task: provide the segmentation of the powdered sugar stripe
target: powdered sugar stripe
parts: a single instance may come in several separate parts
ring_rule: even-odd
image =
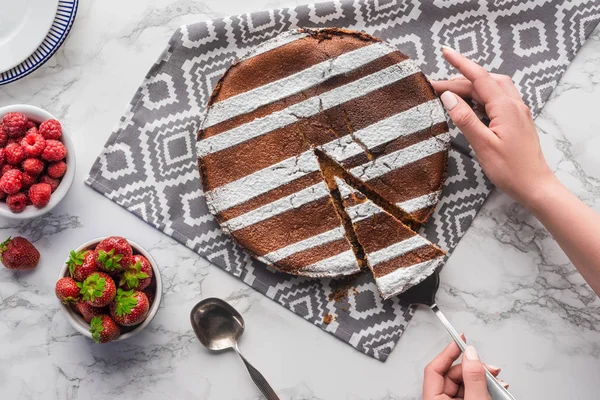
[[[401,256],[411,251],[431,244],[428,240],[419,235],[415,235],[405,240],[398,242],[379,250],[366,254],[366,256],[370,266],[373,267],[381,263]]]
[[[351,169],[350,173],[362,180],[367,181],[381,176],[431,155],[447,150],[450,137],[449,133],[445,133],[383,156]]]
[[[439,198],[441,194],[441,191],[436,191],[431,193],[402,202],[396,203],[396,205],[403,210],[408,213],[412,213],[437,204]]]
[[[257,208],[251,211],[229,220],[222,223],[223,227],[230,232],[245,228],[252,225],[276,216],[290,210],[295,209],[309,203],[323,198],[329,195],[329,191],[325,182],[321,182]]]
[[[319,165],[316,157],[312,151],[307,151],[297,156],[292,157],[239,179],[212,190],[205,194],[211,212],[216,213],[226,210],[236,205],[241,204],[253,198],[315,171],[319,170]]]
[[[444,261],[444,257],[440,257],[408,267],[400,268],[395,270],[389,274],[375,279],[375,281],[383,297],[387,299],[406,290],[411,287],[419,283],[434,272]]]
[[[352,157],[363,153],[364,151],[358,143],[353,139],[351,135],[347,135],[340,138],[336,139],[318,147],[321,150],[327,154],[331,158],[340,163]]]
[[[406,60],[354,81],[276,112],[270,114],[216,135],[197,141],[197,152],[200,157],[223,150],[291,124],[303,118],[307,118],[343,103],[365,95],[416,73],[420,72],[418,66],[411,60]]]
[[[348,73],[397,50],[391,46],[383,43],[374,43],[343,54],[335,58],[324,61],[289,76],[228,98],[219,102],[214,103],[209,109],[203,124],[203,129],[238,116],[251,112],[261,107],[301,92],[317,85],[333,77]]]
[[[344,180],[336,176],[335,175],[334,179],[339,191],[342,198],[343,199],[345,199],[351,195],[358,192],[358,191],[345,182]]]
[[[347,206],[346,211],[353,223],[356,223],[364,219],[369,218],[384,211],[382,209],[369,200],[363,203],[360,203],[354,206],[348,207]]]
[[[292,244],[267,254],[259,258],[259,260],[268,263],[274,263],[300,252],[308,250],[324,244],[345,238],[345,230],[341,226],[325,232]]]
[[[412,108],[370,125],[363,129],[359,130],[354,133],[354,137],[365,146],[370,149],[404,136],[412,134],[428,128],[438,123],[447,122],[443,108],[438,98],[424,103],[420,104]]]
[[[356,273],[360,271],[360,269],[354,253],[351,249],[331,257],[327,258],[302,269],[302,274],[311,277],[335,276],[348,275]]]

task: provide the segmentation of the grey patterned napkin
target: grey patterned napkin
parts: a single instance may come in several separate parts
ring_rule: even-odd
[[[213,85],[231,63],[250,48],[284,31],[298,27],[334,26],[366,31],[387,41],[415,59],[430,79],[445,79],[454,73],[441,58],[440,45],[447,44],[492,70],[511,75],[534,114],[538,113],[573,57],[600,19],[600,3],[595,0],[356,0],[329,2],[286,9],[266,11],[203,22],[181,27],[173,36],[163,54],[151,69],[93,167],[86,183],[99,192],[267,296],[361,351],[384,362],[412,317],[413,309],[403,306],[396,300],[382,301],[369,274],[343,280],[311,279],[290,276],[276,272],[255,261],[222,232],[207,208],[196,168],[195,135]],[[465,138],[453,131],[453,147],[449,159],[449,173],[440,203],[422,233],[430,240],[449,252],[453,250],[482,205],[491,188],[477,162],[472,159]],[[334,317],[328,324],[323,320],[328,314]]]

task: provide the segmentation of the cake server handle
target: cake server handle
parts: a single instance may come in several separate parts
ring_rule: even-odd
[[[490,395],[491,400],[516,400],[489,371],[484,366],[486,377],[488,391]],[[460,349],[463,353],[467,345],[466,344],[435,303],[430,307],[443,324]]]
[[[267,400],[280,400],[276,393],[274,391],[261,373],[249,363],[247,359],[242,355],[238,347],[237,343],[234,344],[234,349],[240,357],[244,363],[251,377],[255,384]]]

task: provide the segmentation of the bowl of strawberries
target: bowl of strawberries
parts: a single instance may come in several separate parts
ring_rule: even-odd
[[[146,250],[134,242],[118,236],[110,236],[91,240],[72,251],[61,270],[55,288],[55,292],[69,321],[77,331],[99,343],[124,340],[137,334],[147,326],[157,313],[162,297],[162,280],[157,264]]]
[[[69,137],[65,133],[61,124],[53,115],[37,107],[26,105],[13,105],[0,108],[0,216],[16,219],[27,219],[37,217],[48,212],[64,198],[72,184],[75,173],[75,162],[74,149]]]

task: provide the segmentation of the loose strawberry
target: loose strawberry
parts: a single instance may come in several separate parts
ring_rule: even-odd
[[[107,315],[100,315],[92,318],[90,325],[90,332],[92,335],[92,339],[97,343],[106,343],[116,339],[120,336],[120,329],[113,319],[112,319]]]
[[[130,289],[143,290],[150,284],[152,277],[152,267],[149,261],[144,257],[140,255],[134,255],[132,259],[132,265],[123,272],[119,285],[129,290]]]
[[[60,183],[60,181],[61,180],[52,178],[47,175],[42,175],[39,180],[40,183],[46,183],[50,185],[51,187],[51,191],[54,192],[58,187]]]
[[[2,175],[0,179],[0,190],[8,194],[13,194],[18,192],[22,187],[22,172],[15,169],[11,169]]]
[[[59,121],[55,120],[47,120],[40,124],[39,129],[41,135],[46,139],[58,140],[62,135],[62,127]]]
[[[112,302],[116,293],[116,289],[114,281],[108,274],[101,272],[94,272],[87,277],[84,281],[77,284],[80,289],[80,291],[83,300],[88,302],[91,306],[98,307],[102,307],[107,305]]]
[[[149,309],[149,300],[143,292],[133,290],[125,291],[121,289],[118,289],[114,302],[110,304],[110,314],[117,323],[123,326],[132,326],[141,323],[147,316]]]
[[[58,280],[55,287],[55,293],[58,299],[65,304],[74,303],[78,302],[80,298],[80,290],[75,280],[69,277],[65,277]]]
[[[16,143],[9,143],[5,148],[5,161],[10,164],[14,165],[18,165],[25,157],[25,152],[21,145],[15,142]]]
[[[22,237],[16,237],[12,238],[10,237],[0,244],[0,254],[2,258],[2,262],[5,267],[9,269],[24,270],[32,269],[36,267],[40,258],[40,254],[39,252],[30,241]]]
[[[22,163],[22,168],[24,172],[28,173],[33,176],[37,176],[43,172],[45,166],[43,161],[37,158],[26,158]]]
[[[56,178],[54,179],[61,178],[66,173],[67,167],[66,163],[63,161],[58,161],[60,162],[53,163],[49,165],[47,169],[47,174],[52,178]]]
[[[67,262],[70,274],[76,281],[83,281],[91,274],[97,271],[97,259],[98,255],[95,250],[86,250],[78,252],[71,250],[69,258]]]
[[[75,310],[81,315],[85,322],[90,323],[93,317],[97,316],[106,312],[104,308],[93,307],[84,301],[80,301],[74,304]]]
[[[25,209],[28,204],[28,199],[26,195],[22,192],[17,193],[8,195],[6,198],[6,203],[11,212],[16,213],[20,213]]]
[[[4,127],[4,131],[8,134],[9,137],[14,138],[22,136],[25,134],[28,124],[28,120],[26,116],[19,112],[10,112],[3,116],[2,122]]]
[[[31,186],[28,193],[29,194],[29,198],[34,206],[39,207],[45,207],[49,203],[51,195],[51,186],[46,183],[39,183]]]
[[[46,145],[43,151],[41,156],[44,160],[52,162],[59,161],[65,158],[67,154],[67,151],[61,141],[55,140],[49,139],[51,140],[46,140]]]

